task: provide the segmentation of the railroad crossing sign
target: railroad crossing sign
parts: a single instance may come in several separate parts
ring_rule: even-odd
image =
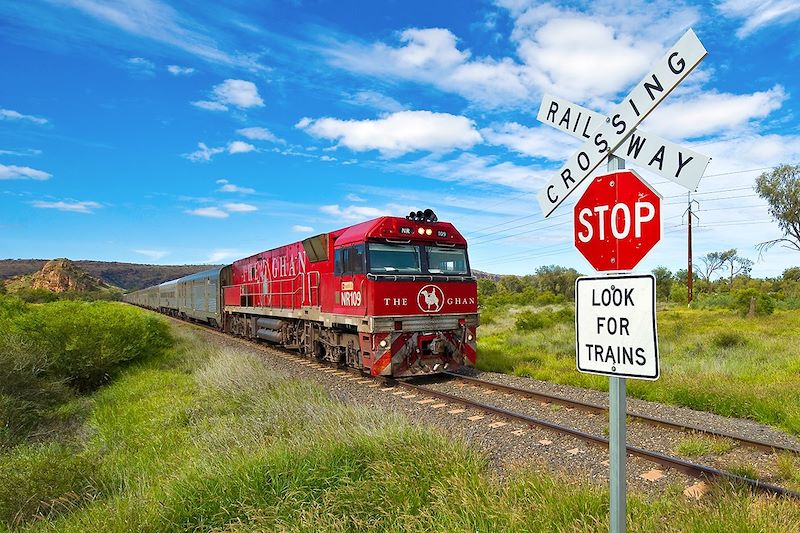
[[[576,361],[578,370],[587,373],[652,380],[659,379],[658,347],[655,308],[655,277],[651,274],[641,275],[610,275],[599,277],[581,277],[576,280]]]
[[[549,216],[575,189],[592,172],[633,133],[635,129],[652,111],[700,62],[708,53],[693,31],[689,29],[673,47],[657,62],[655,66],[609,114],[608,118],[600,123],[590,134],[587,126],[587,140],[559,171],[557,175],[548,182],[538,195],[539,205],[545,217]],[[688,164],[688,158],[677,163],[678,167]],[[659,157],[663,159],[666,155],[666,144],[664,150]],[[687,157],[689,152],[685,149],[681,152]],[[543,116],[541,107],[538,116]],[[637,152],[634,146],[632,153]]]
[[[633,162],[643,167],[691,190],[696,188],[711,158],[688,148],[678,145],[653,134],[636,128],[630,134],[613,153],[622,158]],[[551,95],[545,94],[537,116],[538,120],[582,140],[591,138],[590,133],[609,118],[581,106]]]
[[[594,179],[574,207],[574,240],[576,248],[598,271],[621,271],[632,270],[639,262],[661,239],[661,197],[637,173],[627,170],[601,176]]]

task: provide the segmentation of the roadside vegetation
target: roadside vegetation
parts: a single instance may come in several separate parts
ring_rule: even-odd
[[[61,301],[38,305],[30,305],[15,297],[0,295],[0,414],[3,423],[0,427],[0,449],[13,445],[32,435],[45,435],[59,430],[64,418],[80,406],[81,398],[110,380],[129,362],[160,354],[173,344],[167,324],[158,317],[121,303]]]
[[[796,354],[800,342],[800,268],[788,268],[780,279],[752,279],[742,273],[714,281],[698,280],[692,308],[687,308],[683,273],[672,274],[666,268],[655,269],[659,302],[657,315],[662,377],[656,382],[628,380],[628,394],[633,397],[683,406],[724,415],[752,419],[800,436],[800,358]],[[579,275],[574,270],[545,266],[532,276],[503,278],[498,282],[479,280],[479,302],[481,309],[481,326],[478,337],[478,367],[483,370],[507,373],[563,384],[607,390],[608,380],[604,377],[580,373],[575,369],[574,322],[574,279]],[[735,259],[736,253],[718,254]]]
[[[313,383],[296,381],[266,368],[258,358],[246,352],[215,347],[189,327],[175,327],[176,346],[127,366],[113,381],[89,395],[73,398],[62,410],[72,422],[72,431],[50,439],[28,440],[0,453],[0,524],[15,529],[39,531],[161,531],[209,530],[242,531],[607,531],[607,492],[528,470],[512,472],[502,481],[492,475],[486,459],[456,439],[413,425],[397,415],[335,401]],[[800,508],[793,502],[749,494],[720,486],[698,502],[684,498],[679,486],[663,497],[630,497],[629,531],[652,531],[669,522],[671,529],[705,531],[738,528],[767,531],[796,531],[800,520]]]

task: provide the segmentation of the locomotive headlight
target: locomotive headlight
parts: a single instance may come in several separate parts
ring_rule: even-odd
[[[430,236],[431,234],[432,236],[432,230],[429,228],[425,230],[426,235]]]
[[[472,334],[468,334],[467,339],[469,340],[467,341],[472,341],[474,338]]]
[[[381,348],[386,348],[388,344],[386,340],[385,339],[381,341],[380,342],[379,344]]]
[[[423,235],[425,233],[425,229],[421,227],[418,229],[418,233],[421,235]]]

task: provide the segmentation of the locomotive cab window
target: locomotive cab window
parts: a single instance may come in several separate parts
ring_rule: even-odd
[[[433,274],[445,274],[464,275],[468,274],[467,258],[465,249],[437,247],[435,246],[426,246],[425,248],[428,266],[428,271]]]
[[[417,274],[421,274],[421,266],[419,250],[417,246],[402,244],[369,243],[369,258],[370,272],[378,274],[382,273]]]
[[[348,275],[364,273],[365,246],[363,244],[339,249],[335,250],[335,275]]]

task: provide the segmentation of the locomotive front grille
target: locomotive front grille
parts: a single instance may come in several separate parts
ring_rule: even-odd
[[[372,331],[387,331],[395,329],[395,322],[401,322],[403,331],[427,331],[450,330],[461,328],[462,323],[459,321],[464,320],[467,326],[478,326],[478,314],[471,314],[469,315],[421,315],[398,317],[372,317]]]

